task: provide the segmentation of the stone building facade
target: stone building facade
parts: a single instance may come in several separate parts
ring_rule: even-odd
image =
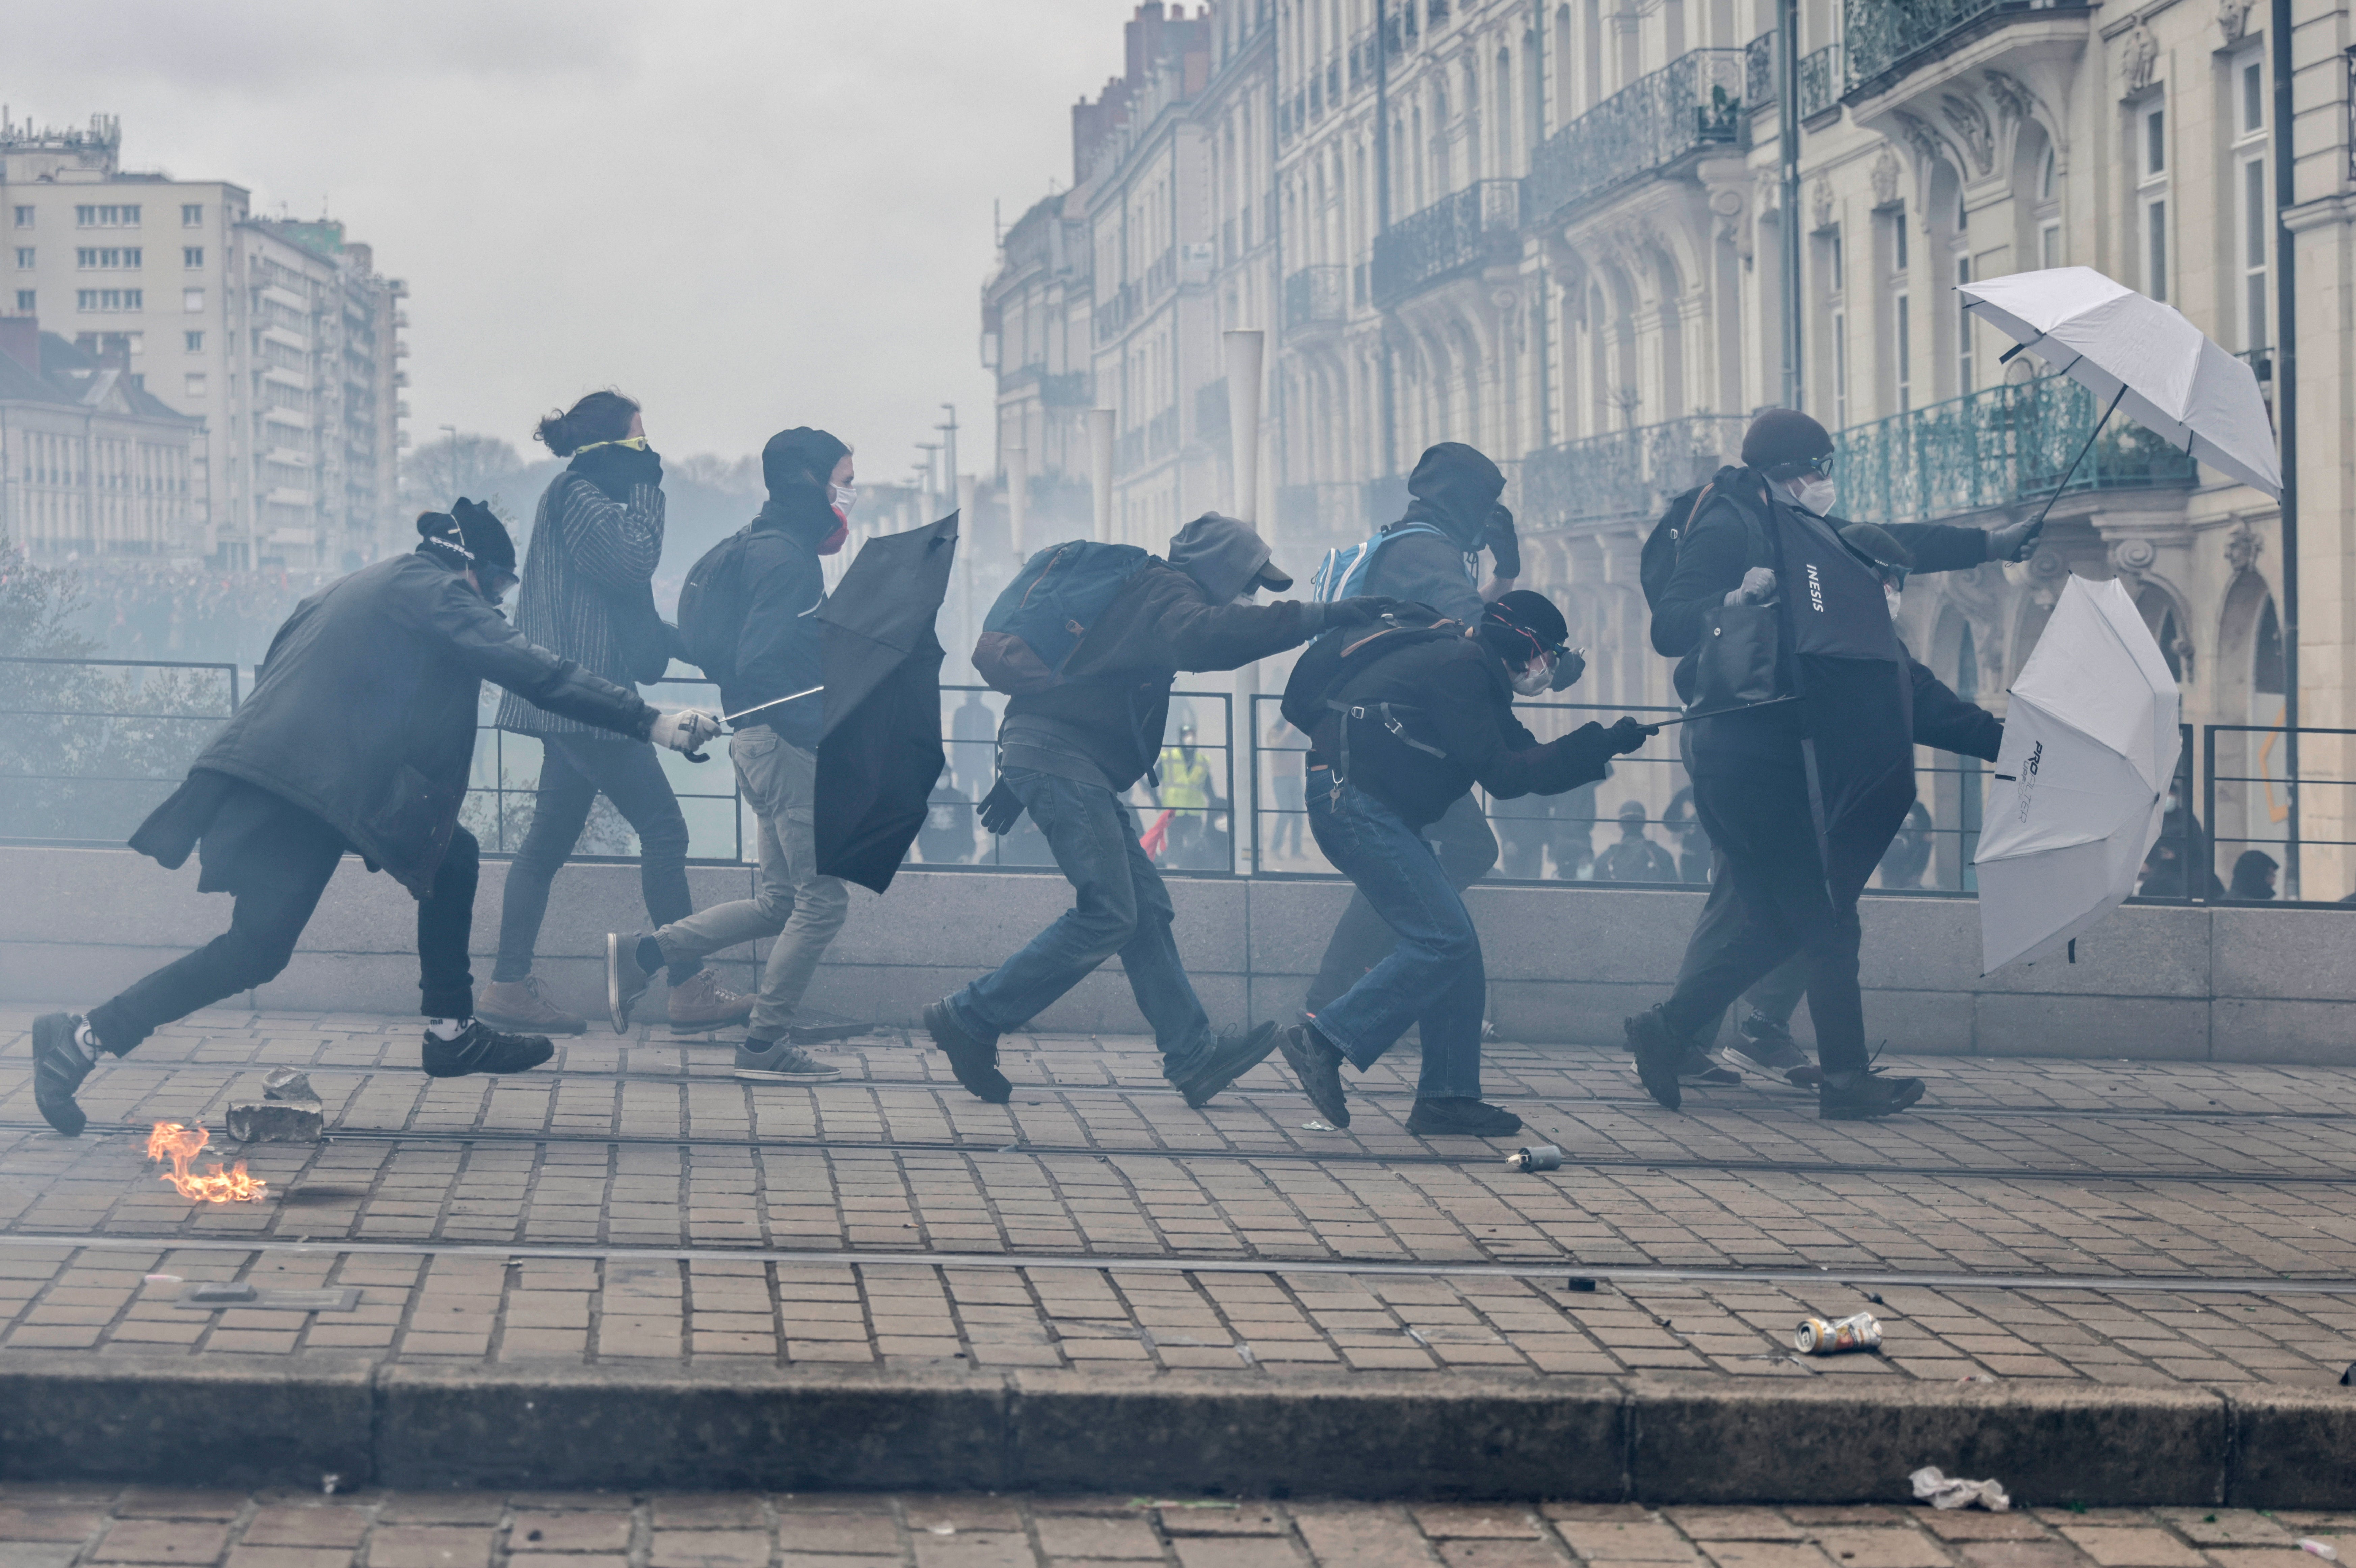
[[[1502,462],[1525,538],[1526,581],[1563,601],[1591,663],[1580,693],[1596,703],[1668,704],[1668,666],[1650,653],[1635,567],[1642,539],[1667,499],[1727,461],[1756,409],[1796,402],[1838,432],[1843,513],[1877,520],[1997,524],[2043,503],[2103,411],[1962,312],[1955,284],[2050,265],[2085,264],[2169,303],[2254,368],[2272,405],[2280,365],[2278,217],[2294,236],[2300,581],[2297,646],[2286,646],[2281,508],[2121,421],[2103,430],[2029,562],[1914,581],[1900,616],[1911,646],[1957,688],[1997,708],[2069,574],[2125,581],[2178,673],[2198,752],[2210,725],[2278,725],[2294,654],[2306,726],[2349,727],[2356,664],[2350,626],[2351,372],[2351,16],[2346,0],[2291,0],[2292,202],[2279,201],[2272,11],[2253,0],[1797,0],[1789,84],[1771,0],[1237,0],[1197,8],[1138,7],[1126,74],[1094,105],[1102,131],[1052,214],[1069,237],[1058,284],[1064,319],[1096,345],[1094,404],[1119,410],[1121,516],[1173,520],[1215,502],[1224,463],[1218,327],[1259,326],[1269,334],[1268,522],[1298,559],[1397,517],[1402,473],[1431,441],[1471,441]],[[2291,833],[2282,738],[2217,731],[2219,839],[2266,847]],[[2310,788],[2300,809],[2308,898],[2339,896],[2356,872],[2320,839],[2351,838],[2336,790]],[[1965,771],[1925,776],[1948,885],[1962,885],[1979,784]],[[1143,251],[1108,247],[1149,188],[1171,205]],[[2306,738],[2300,765],[2309,778],[2355,778],[2334,737]],[[1137,379],[1128,349],[1152,321],[1175,347]],[[1034,456],[1032,472],[1087,473],[1085,443]],[[1141,59],[1138,37],[1187,37]],[[992,292],[1020,275],[1012,245]]]
[[[21,316],[0,316],[0,533],[41,559],[55,560],[71,555],[159,556],[187,529],[193,506],[192,457],[204,428],[200,420],[176,413],[132,381],[126,356],[97,357]]]

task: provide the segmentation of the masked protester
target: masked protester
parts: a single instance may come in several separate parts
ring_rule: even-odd
[[[1689,965],[1669,1001],[1626,1020],[1628,1039],[1647,1092],[1672,1110],[1680,1104],[1680,1073],[1730,1003],[1796,951],[1804,962],[1820,1057],[1819,1115],[1856,1120],[1901,1113],[1922,1097],[1920,1079],[1877,1076],[1869,1070],[1858,974],[1859,893],[1913,803],[1912,680],[1870,539],[1847,539],[1821,513],[1834,503],[1832,438],[1816,421],[1790,410],[1769,410],[1752,422],[1742,446],[1743,467],[1697,506],[1680,539],[1674,571],[1655,603],[1651,632],[1655,651],[1676,659],[1679,695],[1692,700],[1702,645],[1717,628],[1719,606],[1776,605],[1779,701],[1693,720],[1689,763],[1697,816],[1726,862],[1740,915],[1734,932],[1698,965]]]
[[[675,634],[659,618],[649,586],[663,549],[665,521],[661,461],[648,444],[638,404],[616,391],[596,391],[539,422],[534,436],[555,455],[572,460],[541,496],[518,590],[516,623],[527,637],[625,688],[659,678],[669,663]],[[480,1016],[504,1029],[579,1035],[587,1020],[555,1003],[533,974],[534,953],[553,879],[571,855],[599,795],[610,799],[638,839],[643,898],[649,916],[659,925],[692,912],[686,869],[690,837],[682,812],[651,747],[541,709],[510,693],[498,711],[498,728],[539,740],[543,753],[531,823],[504,882],[497,961],[477,1005]],[[671,965],[667,1000],[669,1020],[677,1030],[712,1029],[745,1020],[753,1002],[727,992],[709,968]]]
[[[1519,589],[1503,594],[1465,634],[1395,632],[1395,652],[1376,637],[1343,657],[1339,677],[1318,702],[1305,784],[1309,820],[1316,844],[1366,899],[1395,938],[1391,951],[1340,995],[1284,1033],[1280,1049],[1322,1116],[1338,1127],[1351,1121],[1338,1069],[1344,1061],[1364,1072],[1412,1025],[1419,1026],[1423,1061],[1408,1130],[1423,1136],[1507,1136],[1522,1128],[1518,1116],[1481,1101],[1481,1034],[1485,980],[1479,938],[1459,891],[1423,831],[1476,783],[1498,798],[1561,794],[1604,777],[1610,757],[1633,751],[1656,731],[1627,717],[1608,729],[1594,722],[1543,745],[1512,715],[1513,696],[1545,692],[1566,649],[1564,618],[1544,596]],[[1287,689],[1287,707],[1307,706],[1308,694]]]
[[[1378,537],[1363,579],[1363,592],[1424,605],[1467,628],[1479,624],[1485,604],[1509,592],[1521,569],[1513,516],[1499,502],[1505,478],[1495,464],[1472,445],[1445,442],[1425,450],[1407,482],[1411,502],[1402,518]],[[1334,931],[1303,1004],[1312,1013],[1339,995],[1390,952],[1398,938],[1363,895],[1354,895]],[[1426,831],[1453,887],[1461,891],[1488,874],[1499,859],[1498,838],[1468,793],[1450,805]],[[1567,687],[1584,663],[1569,653],[1556,667],[1554,690]],[[1479,583],[1479,559],[1485,549],[1494,571],[1485,587]]]
[[[1164,1077],[1198,1108],[1271,1051],[1275,1024],[1215,1035],[1181,963],[1173,932],[1173,909],[1161,875],[1141,846],[1138,822],[1121,796],[1153,763],[1167,726],[1170,691],[1179,671],[1229,670],[1295,646],[1330,627],[1372,625],[1390,605],[1378,599],[1355,598],[1330,604],[1248,602],[1260,586],[1285,591],[1293,580],[1270,563],[1269,547],[1247,523],[1209,513],[1189,523],[1172,539],[1168,560],[1151,559],[1136,571],[1069,653],[1055,688],[1010,698],[999,733],[1001,777],[981,820],[1001,834],[1023,812],[1035,822],[1076,893],[1075,905],[998,969],[924,1009],[923,1021],[963,1086],[984,1101],[1004,1104],[1012,1088],[996,1064],[999,1036],[1036,1017],[1108,959],[1118,956],[1164,1059]]]
[[[34,1022],[36,1100],[46,1120],[70,1136],[86,1124],[73,1096],[102,1052],[126,1055],[159,1027],[277,976],[346,852],[395,877],[416,899],[425,1072],[438,1077],[527,1071],[553,1054],[548,1039],[497,1032],[475,1017],[467,952],[478,866],[478,843],[458,820],[473,755],[481,682],[487,678],[542,707],[633,739],[689,752],[717,733],[717,721],[694,709],[667,713],[528,640],[494,608],[515,580],[515,551],[505,528],[487,508],[461,498],[449,513],[421,516],[418,550],[366,566],[302,602],[276,635],[251,694],[194,763],[185,784],[134,832],[130,846],[173,869],[199,854],[199,891],[234,893],[230,930],[204,947],[151,974],[88,1015],[46,1014]]]
[[[849,898],[842,880],[818,871],[814,819],[819,745],[824,734],[824,694],[794,697],[824,684],[818,609],[827,596],[819,559],[842,549],[856,494],[851,448],[826,431],[798,426],[772,437],[762,453],[767,502],[742,537],[730,603],[741,606],[731,666],[719,672],[723,712],[738,716],[729,745],[740,793],[759,827],[755,898],[721,904],[647,933],[607,934],[607,989],[615,1029],[625,1030],[654,973],[746,942],[774,937],[734,1067],[736,1077],[755,1081],[812,1082],[837,1077],[841,1068],[810,1054],[792,1039],[795,1016],[816,968],[848,912]]]

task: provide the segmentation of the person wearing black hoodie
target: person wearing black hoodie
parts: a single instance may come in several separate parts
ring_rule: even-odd
[[[1321,696],[1324,717],[1312,726],[1306,793],[1312,834],[1328,859],[1369,899],[1395,939],[1392,950],[1339,997],[1305,1016],[1280,1041],[1286,1059],[1323,1117],[1336,1127],[1351,1122],[1338,1070],[1345,1060],[1363,1073],[1412,1025],[1419,1026],[1423,1061],[1407,1129],[1422,1136],[1505,1136],[1521,1130],[1519,1117],[1481,1100],[1481,1038],[1485,980],[1480,941],[1465,903],[1422,831],[1476,783],[1498,798],[1560,794],[1604,777],[1610,758],[1636,750],[1657,730],[1627,717],[1608,729],[1595,722],[1542,744],[1512,714],[1513,697],[1546,691],[1566,649],[1564,618],[1545,596],[1519,589],[1503,594],[1471,628],[1401,628],[1366,639],[1354,654],[1360,662]]]
[[[527,636],[619,686],[659,679],[670,660],[669,632],[657,614],[650,586],[665,541],[661,459],[648,444],[639,404],[617,392],[600,389],[539,422],[534,438],[571,464],[550,483],[540,498],[518,589],[515,623]],[[534,951],[555,875],[573,852],[598,795],[608,797],[637,836],[643,898],[649,918],[659,925],[683,918],[692,911],[686,869],[690,840],[684,816],[653,749],[538,708],[510,693],[498,710],[498,728],[539,741],[543,754],[530,824],[505,879],[496,966],[477,1003],[479,1014],[502,1029],[579,1035],[586,1020],[554,1002],[533,974]],[[666,1005],[674,1029],[706,1029],[745,1021],[753,1000],[725,991],[712,970],[691,963],[670,965]]]
[[[36,1102],[49,1125],[70,1137],[86,1125],[74,1096],[102,1051],[122,1057],[162,1026],[278,976],[347,851],[392,876],[415,897],[423,1034],[422,1068],[433,1077],[523,1072],[551,1058],[548,1039],[496,1032],[474,1016],[468,944],[478,871],[478,843],[458,820],[474,751],[481,682],[488,679],[549,709],[628,737],[690,752],[718,732],[718,721],[698,710],[659,711],[627,691],[531,643],[495,608],[516,577],[513,542],[489,509],[461,498],[449,513],[421,516],[419,549],[362,568],[304,600],[276,634],[252,692],[194,763],[185,784],[134,832],[129,846],[172,869],[200,855],[199,890],[236,895],[228,933],[140,980],[88,1015],[44,1014],[33,1025]]]
[[[1485,605],[1512,589],[1521,566],[1514,518],[1499,502],[1505,482],[1502,470],[1480,451],[1462,443],[1441,443],[1423,452],[1407,483],[1411,500],[1404,516],[1378,535],[1357,590],[1363,593],[1422,604],[1467,627],[1479,624]],[[1312,1013],[1340,995],[1393,951],[1397,936],[1362,893],[1354,893],[1331,938],[1303,1004]],[[1500,857],[1497,836],[1468,792],[1451,803],[1424,830],[1452,885],[1461,891],[1489,873]],[[1558,673],[1557,689],[1568,685],[1583,663],[1573,654]],[[1479,560],[1486,549],[1494,567],[1488,584],[1479,581]]]
[[[1379,599],[1355,598],[1333,603],[1245,603],[1261,585],[1281,592],[1293,581],[1271,564],[1269,547],[1247,523],[1208,513],[1188,524],[1173,539],[1168,560],[1150,557],[1079,639],[1053,689],[1011,698],[999,732],[1001,777],[982,812],[983,825],[1003,834],[1023,811],[1032,816],[1076,892],[1076,904],[996,970],[923,1009],[923,1021],[965,1088],[985,1101],[1004,1104],[1012,1088],[997,1065],[999,1036],[1037,1016],[1108,958],[1119,957],[1140,1009],[1154,1030],[1168,1080],[1198,1108],[1274,1048],[1275,1024],[1215,1034],[1181,963],[1172,928],[1174,911],[1160,873],[1140,846],[1137,820],[1120,795],[1153,765],[1166,729],[1171,689],[1179,671],[1229,670],[1295,646],[1331,626],[1372,624],[1390,606]]]
[[[738,534],[734,602],[743,607],[731,660],[716,675],[724,713],[740,716],[729,745],[740,793],[759,824],[755,897],[717,905],[646,933],[607,934],[607,1000],[616,1029],[625,1029],[653,973],[747,942],[774,937],[734,1072],[746,1080],[807,1082],[838,1077],[841,1069],[810,1054],[792,1039],[794,1018],[820,959],[846,917],[850,900],[843,881],[818,870],[815,825],[818,755],[824,722],[823,665],[817,610],[827,596],[820,559],[842,549],[856,494],[853,456],[848,445],[823,430],[799,426],[773,436],[761,454],[768,497],[755,521]]]

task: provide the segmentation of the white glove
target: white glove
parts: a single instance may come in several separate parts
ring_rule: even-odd
[[[683,753],[695,752],[720,734],[722,726],[718,717],[700,709],[659,711],[650,729],[648,738],[656,745]]]

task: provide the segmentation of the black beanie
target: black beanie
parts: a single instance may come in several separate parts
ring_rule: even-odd
[[[1513,666],[1520,667],[1540,653],[1560,651],[1568,636],[1568,624],[1558,609],[1541,593],[1521,588],[1505,593],[1485,609],[1480,628],[1483,644]]]
[[[772,495],[795,485],[812,481],[824,485],[840,460],[850,453],[850,447],[827,431],[808,427],[795,427],[774,435],[763,448],[762,462],[765,485]]]
[[[1748,427],[1740,453],[1744,465],[1768,472],[1772,478],[1774,469],[1784,465],[1811,464],[1835,451],[1834,442],[1821,422],[1796,410],[1772,408],[1762,411]]]
[[[485,568],[515,574],[516,556],[512,539],[505,526],[487,506],[463,497],[454,503],[450,513],[423,513],[415,524],[422,539],[421,553],[430,550],[458,569]]]

